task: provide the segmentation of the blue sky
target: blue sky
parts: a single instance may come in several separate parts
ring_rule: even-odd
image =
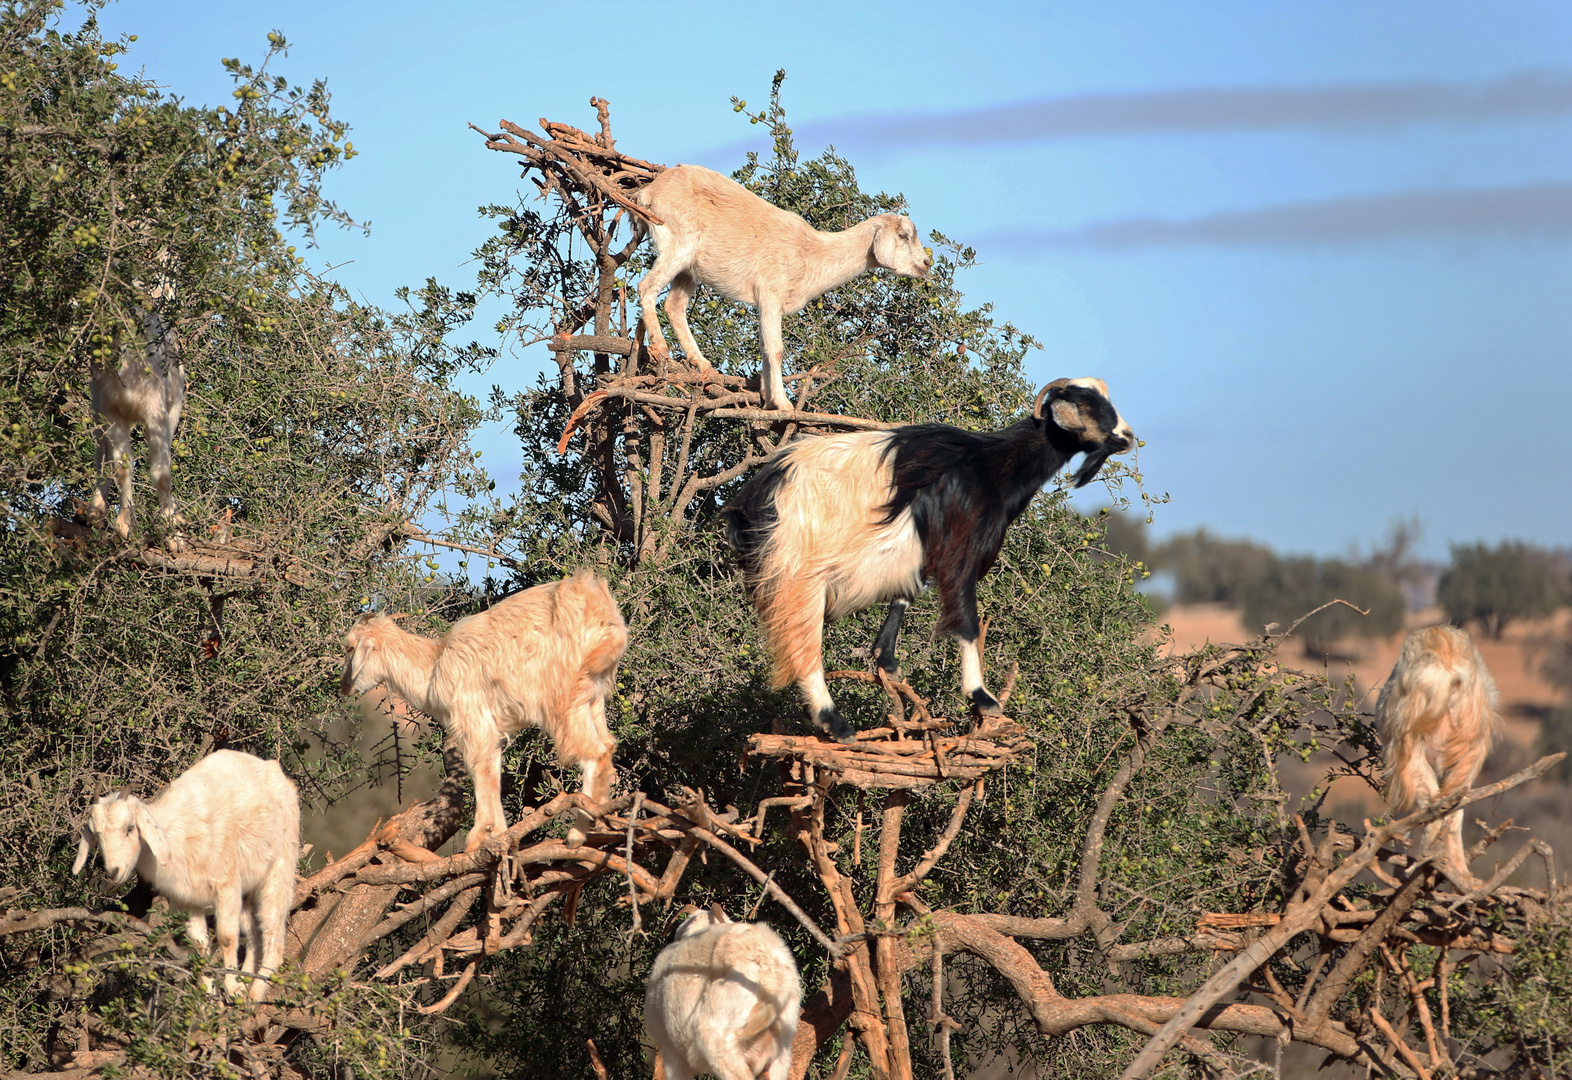
[[[330,234],[312,258],[370,301],[391,304],[393,288],[433,277],[460,288],[474,278],[467,257],[486,235],[475,206],[512,200],[519,171],[465,126],[552,119],[591,127],[590,95],[608,97],[619,146],[641,158],[732,168],[764,138],[728,105],[732,94],[762,106],[774,70],[786,67],[785,107],[805,153],[832,143],[856,164],[864,188],[905,192],[916,224],[977,246],[983,264],[960,286],[1045,344],[1027,360],[1034,379],[1098,374],[1146,445],[1139,460],[1149,489],[1174,497],[1156,513],[1158,535],[1201,525],[1291,551],[1335,554],[1380,539],[1393,519],[1417,513],[1426,526],[1423,553],[1444,559],[1448,543],[1517,537],[1552,546],[1572,545],[1572,447],[1565,432],[1572,386],[1572,6],[1563,2],[986,4],[580,5],[283,2],[250,6],[123,0],[100,17],[108,32],[140,35],[128,61],[194,102],[229,99],[220,56],[258,60],[275,28],[292,43],[280,71],[296,83],[325,76],[361,155],[330,179],[330,195],[373,228],[370,237]],[[533,383],[546,354],[529,350],[502,358],[486,379],[512,389]],[[486,462],[500,481],[517,472],[517,455],[499,431],[486,437]]]

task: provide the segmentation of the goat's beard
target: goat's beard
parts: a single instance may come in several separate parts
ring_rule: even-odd
[[[1112,448],[1087,453],[1080,468],[1075,474],[1073,486],[1077,488],[1083,487],[1097,477],[1101,469],[1106,462],[1116,451]]]

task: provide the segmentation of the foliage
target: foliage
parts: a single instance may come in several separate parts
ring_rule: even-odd
[[[1247,589],[1262,573],[1274,555],[1269,548],[1248,541],[1217,538],[1203,527],[1191,533],[1178,534],[1163,542],[1152,554],[1153,565],[1159,570],[1171,573],[1175,581],[1175,601],[1179,603],[1216,603],[1240,607]]]
[[[1152,619],[1133,587],[1144,571],[1103,544],[1104,522],[1081,519],[1055,494],[1040,497],[1011,531],[998,564],[980,588],[992,682],[1021,665],[1009,712],[1029,727],[1041,750],[997,779],[924,896],[933,906],[1040,916],[1065,911],[1087,820],[1129,729],[1125,707],[1171,699],[1175,684],[1142,635]],[[518,585],[592,561],[611,575],[632,634],[612,708],[621,787],[671,799],[681,784],[703,788],[711,803],[751,809],[780,789],[773,764],[734,767],[746,735],[779,724],[788,732],[805,731],[796,694],[767,690],[768,667],[756,621],[710,518],[726,489],[674,524],[683,533],[668,559],[636,559],[600,525],[592,507],[595,477],[581,460],[554,452],[568,410],[559,384],[546,382],[514,402],[526,465],[523,496],[505,511],[473,520],[472,542],[511,555]],[[1295,718],[1308,716],[1313,703],[1292,706],[1265,676],[1201,708],[1196,722],[1166,742],[1115,818],[1106,860],[1110,896],[1136,934],[1180,933],[1194,921],[1197,902],[1240,911],[1272,894],[1275,858],[1240,859],[1241,851],[1271,852],[1283,827],[1276,773],[1261,766],[1281,752],[1301,753]],[[994,328],[987,309],[968,309],[954,282],[972,257],[938,240],[939,260],[927,283],[877,274],[859,277],[785,322],[789,355],[827,375],[822,407],[882,420],[940,419],[973,427],[1000,427],[1025,411],[1032,392],[1020,369],[1026,342],[1008,326]],[[586,886],[574,929],[542,931],[539,952],[497,956],[488,1004],[502,1022],[467,1028],[466,1045],[493,1058],[501,1076],[536,1077],[581,1074],[589,1067],[583,1039],[593,1037],[612,1071],[637,1071],[639,1031],[616,1020],[640,998],[639,980],[665,937],[629,938],[623,883]],[[997,974],[961,963],[953,969],[968,987],[952,1007],[967,1027],[958,1052],[984,1057],[1006,1050],[1049,1067],[1097,1059],[1114,1072],[1135,1036],[1112,1028],[1086,1031],[1075,1046],[1043,1043]],[[848,163],[833,154],[799,162],[776,98],[762,117],[776,133],[776,155],[738,171],[740,181],[830,229],[903,204],[898,197],[862,194]],[[550,315],[524,309],[548,298],[531,272],[547,268],[561,286],[590,279],[570,265],[565,249],[538,246],[554,230],[518,209],[481,254],[519,307],[509,325],[549,331]],[[909,680],[946,716],[962,712],[954,643],[932,638],[938,601],[924,596],[909,614],[899,660]],[[701,288],[689,315],[711,361],[725,371],[751,374],[758,366],[752,313]],[[754,858],[822,924],[834,925],[827,902],[797,846],[773,830]],[[713,859],[684,879],[683,900],[723,900],[735,916],[751,907],[758,888]],[[869,881],[875,844],[856,840],[859,822],[877,811],[852,794],[839,800],[833,827],[845,873]],[[881,612],[871,611],[826,628],[825,651],[830,667],[864,667]],[[1095,991],[1106,977],[1078,945],[1033,951],[1065,993]],[[953,791],[935,790],[916,798],[906,813],[911,850],[932,846],[953,804]],[[1134,991],[1160,993],[1187,985],[1196,968],[1190,960],[1131,964],[1120,977]],[[822,952],[768,901],[759,912],[792,940],[811,989],[829,974]],[[711,421],[696,436],[720,462],[741,460],[749,449],[740,424]],[[869,728],[884,714],[880,694],[836,682],[835,695],[852,722]],[[516,746],[511,770],[525,773],[540,744]],[[925,1015],[927,989],[914,978],[909,1016]],[[1335,739],[1362,738],[1339,706]],[[569,291],[566,306],[583,312],[588,305]]]
[[[134,39],[101,39],[89,4],[76,31],[55,28],[56,4],[35,1],[0,9],[0,338],[9,364],[0,394],[0,718],[0,841],[9,853],[0,880],[38,905],[94,904],[104,885],[93,875],[69,877],[75,823],[91,797],[115,786],[152,793],[213,746],[227,746],[281,759],[312,812],[362,780],[360,759],[336,732],[346,711],[334,694],[339,638],[360,609],[377,602],[423,613],[431,574],[403,536],[445,497],[484,489],[466,440],[481,411],[449,384],[455,366],[482,354],[435,348],[471,302],[428,287],[397,317],[362,306],[306,271],[289,239],[345,217],[320,192],[324,171],[351,155],[344,125],[331,116],[325,84],[299,89],[271,72],[286,44],[274,33],[262,64],[225,63],[237,86],[232,106],[196,108],[116,69]],[[127,542],[74,516],[93,488],[93,430],[86,393],[87,350],[139,306],[159,303],[179,334],[190,387],[176,443],[174,485],[184,538],[164,534],[139,498],[143,529]],[[7,953],[0,988],[0,1039],[13,1065],[41,1061],[49,1027],[19,1020],[36,1006],[20,971],[55,972],[69,941],[56,935],[25,961]],[[146,284],[161,274],[175,297],[154,301]]]
[[[170,932],[178,920],[154,919],[151,934],[130,934],[105,942],[90,959],[65,965],[61,971],[32,973],[37,989],[57,1003],[85,1006],[94,1039],[121,1048],[105,1052],[105,1076],[239,1079],[275,1063],[285,1047],[258,1045],[245,1031],[258,1019],[255,1007],[217,997],[202,985],[205,978],[216,978],[212,959],[188,951],[184,937]],[[286,967],[275,979],[274,1005],[294,1011],[299,1025],[310,1033],[289,1051],[299,1067],[378,1079],[424,1074],[429,1045],[401,1017],[401,1002],[385,987],[354,982],[339,972],[317,982]],[[56,1042],[87,1033],[77,1029],[53,1033]]]
[[[1242,598],[1245,625],[1256,628],[1275,622],[1284,628],[1309,612],[1338,598],[1368,612],[1364,614],[1340,603],[1314,615],[1299,626],[1307,655],[1324,656],[1335,642],[1356,636],[1368,638],[1387,636],[1401,630],[1406,607],[1401,593],[1390,578],[1337,559],[1320,560],[1306,557],[1274,557],[1268,561],[1259,577],[1245,587]]]
[[[1565,1076],[1572,1067],[1572,1012],[1567,1006],[1572,999],[1572,922],[1563,910],[1552,912],[1518,939],[1518,949],[1512,960],[1499,966],[1482,985],[1469,985],[1469,980],[1455,978],[1452,1001],[1462,1002],[1461,1019],[1471,1035],[1471,1056],[1487,1061],[1509,1060],[1513,1065],[1503,1072],[1513,1076]]]
[[[1438,600],[1451,621],[1461,625],[1476,621],[1488,636],[1498,639],[1508,622],[1546,615],[1572,598],[1566,558],[1519,541],[1504,541],[1493,548],[1483,543],[1451,547],[1451,562],[1440,578]]]
[[[475,465],[468,437],[483,413],[450,380],[490,354],[449,344],[477,299],[428,282],[397,316],[360,306],[302,269],[283,232],[346,219],[320,196],[321,171],[350,154],[321,83],[305,92],[234,60],[235,111],[189,107],[111,66],[129,42],[101,42],[91,16],[71,35],[51,29],[49,4],[18,4],[0,12],[0,188],[9,200],[0,329],[21,360],[8,383],[0,540],[0,836],[12,854],[0,881],[41,905],[94,905],[95,881],[68,877],[72,822],[91,795],[113,783],[153,789],[216,744],[281,758],[315,812],[364,771],[337,735],[347,710],[333,696],[342,630],[365,607],[392,606],[431,633],[496,594],[592,564],[610,577],[633,633],[611,703],[620,788],[677,803],[685,785],[750,814],[783,786],[780,766],[738,759],[750,733],[806,730],[795,694],[770,691],[758,624],[713,522],[730,480],[669,511],[652,546],[633,542],[606,508],[608,484],[669,491],[678,466],[652,451],[662,421],[623,402],[595,421],[620,434],[612,469],[554,449],[568,416],[568,380],[595,387],[614,375],[609,356],[497,403],[511,410],[524,454],[521,494],[502,506]],[[1061,995],[1185,995],[1213,968],[1211,951],[1134,950],[1117,960],[1107,945],[1187,936],[1202,913],[1272,911],[1296,890],[1298,825],[1325,836],[1321,788],[1299,801],[1286,790],[1279,763],[1338,747],[1344,773],[1372,780],[1373,738],[1350,693],[1250,655],[1160,656],[1138,584],[1145,572],[1104,520],[1079,518],[1058,492],[1041,495],[1017,524],[980,591],[991,685],[1020,665],[1008,706],[1036,749],[990,781],[920,899],[937,911],[1092,919],[1076,938],[1022,942]],[[200,992],[203,959],[185,956],[154,910],[152,925],[93,940],[70,919],[0,955],[0,1046],[13,1068],[41,1069],[76,1046],[67,1013],[119,1048],[114,1067],[157,1076],[220,1075],[250,1054],[282,1053],[299,1073],[403,1077],[429,1072],[432,1056],[397,989],[283,972],[280,992],[302,1039],[285,1050],[238,1038],[257,1014]],[[939,258],[927,281],[864,274],[786,321],[787,350],[818,384],[817,406],[872,419],[1000,427],[1023,413],[1033,393],[1022,366],[1030,341],[956,288],[974,253],[933,235]],[[642,1072],[641,982],[668,929],[654,909],[635,927],[623,878],[607,874],[583,886],[570,921],[540,923],[533,946],[489,956],[458,1039],[509,1077],[586,1075],[589,1036],[617,1076]],[[67,519],[93,486],[82,352],[152,297],[144,283],[161,273],[179,284],[168,312],[181,333],[192,387],[175,476],[184,538],[149,531],[126,541]],[[631,257],[614,307],[589,302],[595,277],[561,210],[490,208],[500,227],[481,249],[482,288],[514,303],[501,328],[523,343],[563,331],[626,332],[628,289],[645,264]],[[1045,1040],[996,968],[958,959],[947,996],[962,1061],[1008,1054],[1045,1072],[1114,1076],[1144,1037],[1108,1023]],[[748,161],[738,179],[827,229],[904,204],[900,196],[862,193],[850,164],[833,153],[800,161],[779,102],[779,75],[766,110],[775,155]],[[1481,1001],[1477,1030],[1528,1055],[1563,1052],[1528,1028],[1541,1003],[1566,997],[1562,938],[1546,938]],[[691,870],[679,899],[757,911],[789,936],[811,992],[831,974],[825,952],[731,864],[714,857]],[[1249,575],[1293,562],[1201,534],[1164,548],[1204,599],[1242,600]],[[936,599],[915,603],[898,659],[937,715],[964,716],[954,643],[934,638]],[[835,863],[869,906],[879,807],[841,786],[827,815]],[[750,376],[758,366],[751,313],[704,290],[690,316],[717,367]],[[692,428],[691,458],[716,477],[755,459],[783,429],[702,418]],[[751,856],[823,926],[831,909],[789,828],[773,826]],[[510,821],[556,785],[544,736],[534,732],[508,747]],[[487,564],[480,589],[449,581],[408,544],[445,510],[452,523],[437,539]],[[1312,589],[1370,603],[1357,570],[1314,563],[1284,574],[1272,603],[1297,604]],[[937,845],[958,793],[943,785],[917,791],[906,811],[904,858]],[[865,612],[826,629],[828,666],[864,667],[881,612]],[[904,985],[918,1068],[936,1076],[938,1054],[920,1032],[930,990],[915,967]],[[834,683],[846,716],[863,729],[882,721],[887,703],[865,684]],[[417,919],[360,961],[391,960],[424,931]],[[1084,839],[1103,813],[1108,827],[1087,881]],[[913,951],[932,941],[931,921],[900,928]],[[1201,693],[1178,673],[1200,664],[1216,674]],[[1106,472],[1112,492],[1141,474],[1119,465]],[[90,182],[51,188],[43,181],[72,170]]]

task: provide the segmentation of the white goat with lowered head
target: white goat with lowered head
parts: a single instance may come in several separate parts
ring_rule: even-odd
[[[1393,816],[1401,816],[1473,786],[1501,729],[1496,686],[1474,642],[1465,631],[1443,624],[1412,631],[1405,639],[1399,659],[1380,694],[1376,710],[1384,751],[1386,797]],[[1415,855],[1434,855],[1442,866],[1472,879],[1462,841],[1464,810],[1460,808],[1424,827]]]
[[[891,213],[879,214],[841,232],[819,232],[796,214],[774,206],[727,177],[696,165],[679,165],[663,171],[633,197],[664,224],[634,224],[649,231],[658,257],[638,286],[642,328],[654,353],[663,358],[668,350],[654,309],[661,289],[671,286],[664,306],[673,329],[690,362],[705,371],[711,368],[689,330],[686,313],[697,284],[707,284],[727,297],[757,307],[763,360],[760,389],[765,409],[791,409],[782,378],[781,315],[802,310],[811,301],[867,270],[882,267],[904,276],[925,277],[933,261],[909,218]]]
[[[526,589],[455,623],[440,641],[403,631],[387,614],[363,617],[347,633],[340,692],[349,697],[382,685],[440,723],[455,743],[476,786],[475,822],[465,848],[471,851],[508,829],[500,795],[501,740],[527,726],[543,728],[552,738],[560,762],[579,765],[584,793],[599,804],[609,799],[616,743],[605,723],[605,699],[628,641],[626,625],[605,579],[585,569],[567,579]],[[567,842],[580,845],[592,818],[580,810]]]
[[[716,905],[710,912],[696,912],[683,923],[672,942],[657,957],[646,988],[645,1023],[667,1080],[688,1080],[697,1073],[708,1072],[722,1080],[785,1080],[791,1067],[791,1047],[799,1021],[801,985],[794,959],[779,935],[765,924],[730,921]]]
[[[218,750],[191,767],[149,802],[119,792],[96,800],[83,827],[73,873],[80,874],[95,843],[101,849],[106,870],[115,885],[124,884],[133,870],[176,909],[190,912],[189,935],[204,951],[209,941],[205,913],[214,911],[218,942],[225,967],[224,986],[229,994],[237,991],[238,936],[243,928],[247,943],[246,972],[259,977],[251,983],[250,997],[261,1001],[268,993],[267,978],[281,963],[289,910],[292,905],[299,851],[299,809],[296,789],[277,763],[236,751]]]
[[[88,510],[89,520],[100,521],[107,515],[107,494],[112,482],[104,471],[105,461],[111,461],[120,496],[120,509],[114,525],[121,537],[128,537],[135,523],[131,430],[139,424],[143,426],[148,448],[148,469],[158,493],[161,514],[168,525],[178,521],[172,490],[171,448],[186,397],[186,378],[173,329],[155,311],[137,310],[136,317],[141,332],[132,341],[124,341],[118,328],[105,349],[109,363],[94,357],[90,362],[92,408],[99,426],[95,467],[100,480]]]

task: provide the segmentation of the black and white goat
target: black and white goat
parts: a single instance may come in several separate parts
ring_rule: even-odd
[[[937,585],[944,610],[938,629],[960,639],[962,692],[983,715],[1000,715],[1001,705],[982,683],[976,583],[994,565],[1009,525],[1022,514],[1033,497],[1077,452],[1087,455],[1074,478],[1078,488],[1096,477],[1108,457],[1131,450],[1137,442],[1098,378],[1058,379],[1038,392],[1032,415],[998,432],[973,432],[937,423],[801,439],[782,448],[751,478],[723,510],[729,542],[740,559],[772,654],[774,687],[797,683],[816,725],[843,743],[856,737],[835,706],[823,677],[822,624],[884,601],[893,601],[874,647],[881,668],[895,671],[895,647],[904,610],[929,579]]]

